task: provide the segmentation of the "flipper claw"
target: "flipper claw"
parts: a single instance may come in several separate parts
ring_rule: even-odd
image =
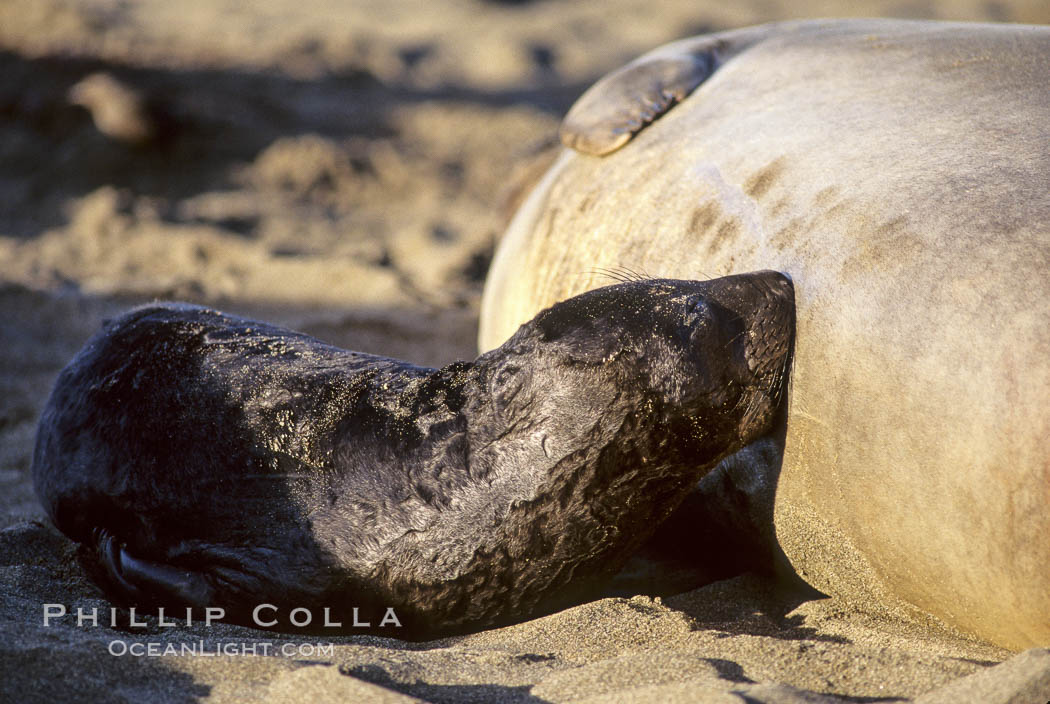
[[[128,551],[127,547],[104,529],[96,528],[94,532],[98,559],[110,588],[121,601],[127,604],[148,606],[169,604],[204,607],[209,605],[212,590],[205,576],[196,572],[133,557]]]

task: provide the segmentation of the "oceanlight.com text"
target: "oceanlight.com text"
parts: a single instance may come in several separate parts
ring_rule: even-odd
[[[193,642],[172,643],[168,642],[143,642],[119,640],[112,640],[107,647],[112,656],[149,657],[193,656],[200,657],[274,656],[289,657],[334,657],[334,645],[330,643],[256,642],[232,641],[227,642],[198,640]]]

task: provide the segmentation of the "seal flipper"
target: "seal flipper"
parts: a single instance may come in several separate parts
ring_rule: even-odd
[[[560,127],[560,137],[564,145],[585,154],[603,156],[615,151],[624,145],[636,134],[688,96],[727,60],[772,33],[776,25],[755,27],[686,39],[663,46],[648,53],[598,81],[579,98],[569,111]]]
[[[155,606],[162,605],[180,605],[196,607],[211,606],[212,588],[204,575],[188,570],[143,560],[132,556],[124,545],[103,529],[97,529],[95,533],[97,561],[103,573],[104,583],[119,600],[129,605]]]
[[[563,144],[585,154],[601,156],[611,153],[625,144],[638,132],[688,95],[714,71],[714,56],[708,53],[669,58],[656,58],[630,64],[602,79],[588,90],[573,106],[562,123],[560,134]]]

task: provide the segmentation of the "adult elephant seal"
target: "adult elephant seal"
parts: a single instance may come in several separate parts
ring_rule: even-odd
[[[33,469],[36,492],[58,529],[87,547],[89,567],[116,600],[133,606],[220,607],[231,621],[278,628],[370,625],[370,630],[402,638],[423,638],[508,623],[566,606],[589,597],[717,461],[770,430],[786,371],[794,324],[790,280],[772,271],[703,282],[662,280],[634,281],[586,293],[541,312],[495,351],[436,370],[332,347],[303,335],[184,304],[140,307],[106,326],[61,373],[40,422]]]
[[[755,510],[755,532],[772,534],[794,570],[812,585],[868,609],[928,615],[1010,649],[1050,644],[1050,234],[1050,27],[869,20],[819,21],[772,25],[685,40],[656,50],[598,82],[572,108],[563,125],[563,142],[583,153],[564,152],[515,216],[496,256],[483,299],[480,344],[486,350],[541,307],[599,284],[603,267],[623,266],[660,277],[691,278],[767,268],[788,272],[795,282],[798,333],[784,446],[763,465],[740,461],[706,481],[690,502],[699,512],[730,496]]]

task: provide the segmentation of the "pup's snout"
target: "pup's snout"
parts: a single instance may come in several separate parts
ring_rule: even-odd
[[[772,373],[784,367],[786,358],[790,354],[794,331],[794,292],[791,280],[779,272],[765,271],[754,274],[753,286],[758,299],[752,309],[753,313],[747,323],[747,338],[745,353],[749,369],[763,381]]]

